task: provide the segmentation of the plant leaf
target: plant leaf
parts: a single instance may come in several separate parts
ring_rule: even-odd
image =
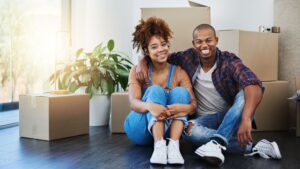
[[[92,86],[88,85],[90,86],[87,86],[86,90],[85,88],[85,93],[89,95],[90,99],[91,98],[93,94],[92,90]]]
[[[122,57],[117,54],[109,54],[109,57],[113,58],[114,62],[118,62],[118,58],[120,57]]]
[[[123,90],[126,90],[128,82],[128,80],[129,72],[125,70],[121,69],[117,69],[119,70],[117,71],[118,75],[119,75],[117,80],[121,86]]]
[[[73,93],[80,87],[74,82],[72,82],[69,86],[69,91]]]
[[[91,79],[95,88],[98,90],[100,82],[100,73],[97,68],[94,68],[91,73]]]
[[[107,44],[107,46],[110,53],[114,48],[114,40],[110,39]]]
[[[50,84],[53,84],[51,85],[55,84],[55,83],[59,78],[61,75],[62,70],[58,70],[50,76],[49,79]]]
[[[103,60],[101,64],[104,65],[102,66],[107,68],[108,67],[112,67],[116,65],[116,61],[115,63],[113,60],[104,60],[104,62]]]
[[[81,48],[77,50],[76,53],[76,58],[79,58],[83,51],[83,48]]]

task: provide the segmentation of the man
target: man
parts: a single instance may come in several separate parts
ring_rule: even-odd
[[[196,145],[201,146],[194,152],[209,162],[219,166],[223,164],[224,160],[224,156],[221,152],[226,150],[230,152],[241,153],[248,153],[248,155],[258,154],[262,157],[267,158],[281,159],[281,155],[278,146],[275,142],[270,142],[266,140],[260,140],[253,148],[251,135],[252,125],[253,113],[262,99],[263,91],[262,83],[252,71],[242,63],[242,62],[235,54],[220,51],[217,47],[218,41],[215,30],[210,24],[201,24],[196,27],[193,32],[193,48],[189,49],[185,51],[171,54],[168,60],[171,63],[181,66],[188,74],[192,82],[195,94],[197,98],[197,117],[190,121],[184,137]],[[147,72],[139,72],[139,79],[147,79]],[[145,67],[145,60],[140,63],[140,67]]]

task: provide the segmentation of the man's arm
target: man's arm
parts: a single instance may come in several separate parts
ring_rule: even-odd
[[[136,70],[136,79],[142,83],[146,83],[149,79],[148,70],[148,59],[147,61],[146,57],[143,57],[139,62],[136,67],[135,72]]]
[[[192,48],[191,48],[184,51],[176,52],[170,54],[167,61],[172,64],[177,65],[183,67],[184,59],[185,56],[191,57],[191,55],[195,54],[195,50],[194,52]],[[148,69],[147,65],[150,60],[146,59],[146,57],[143,57],[139,62],[137,65],[136,71],[137,79],[141,82],[147,82],[147,81],[149,78]]]
[[[251,129],[252,131],[252,116],[255,111],[261,100],[263,95],[261,87],[257,85],[249,85],[244,88],[245,105],[243,110],[241,122],[240,126],[238,130],[237,137],[238,135],[238,140],[241,146],[243,147],[250,142],[252,142]]]
[[[252,138],[251,134],[252,128],[252,116],[261,100],[263,95],[263,90],[262,83],[257,77],[254,72],[251,71],[248,67],[244,65],[240,59],[234,56],[231,61],[231,65],[230,66],[232,70],[232,74],[234,79],[238,82],[239,86],[243,89],[244,93],[245,103],[244,108],[242,113],[242,117],[240,126],[238,130],[237,137],[238,135],[238,140],[241,146],[244,146],[250,142],[252,142]]]

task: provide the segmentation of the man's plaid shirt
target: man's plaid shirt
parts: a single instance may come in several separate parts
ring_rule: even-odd
[[[249,85],[258,85],[262,88],[262,83],[254,73],[246,66],[242,62],[235,54],[224,51],[220,51],[217,47],[216,55],[217,59],[217,66],[212,75],[212,80],[214,85],[216,89],[229,105],[232,105],[235,97],[239,90]],[[196,78],[200,71],[201,65],[199,56],[196,50],[191,48],[184,51],[171,54],[167,62],[174,64],[179,65],[186,71],[190,78],[193,84],[194,84]]]

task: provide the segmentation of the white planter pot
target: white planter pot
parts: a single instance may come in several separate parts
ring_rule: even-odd
[[[94,94],[92,98],[90,99],[89,108],[89,125],[92,126],[103,126],[108,125],[109,121],[110,113],[110,97],[106,95],[98,94]]]

